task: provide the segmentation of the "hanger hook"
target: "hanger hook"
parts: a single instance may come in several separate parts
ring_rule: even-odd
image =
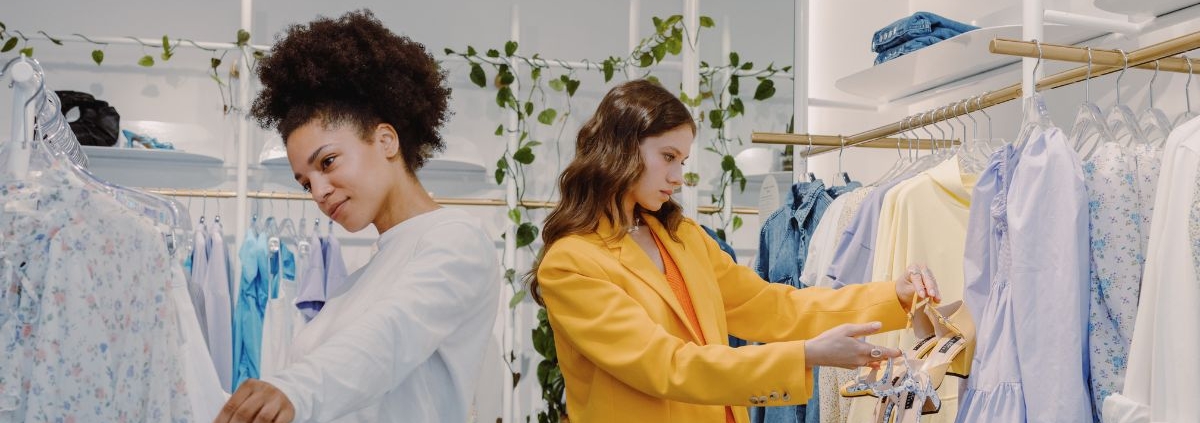
[[[1116,104],[1118,105],[1122,104],[1120,98],[1120,86],[1121,80],[1126,71],[1128,67],[1128,57],[1126,53],[1120,49],[1116,49],[1122,56],[1124,63],[1122,69],[1119,74],[1116,81]]]
[[[1154,90],[1153,86],[1158,76],[1159,72],[1159,60],[1154,60],[1155,70],[1150,81],[1148,90],[1149,104],[1149,109],[1154,109]]]
[[[1087,67],[1087,71],[1085,81],[1085,103],[1090,102],[1090,81],[1092,73],[1093,59],[1093,53],[1092,49],[1089,45],[1086,49],[1088,58]]]
[[[838,158],[838,174],[841,175],[843,171],[843,165],[842,167],[843,159],[843,154],[846,148],[846,141],[844,136],[838,134],[840,141],[840,146]]]
[[[900,136],[896,138],[896,148],[899,160],[903,160],[903,157],[900,144],[902,143],[900,137],[904,137],[906,138],[904,133],[906,125],[906,120],[902,119],[899,123],[900,123],[900,130],[897,134]]]
[[[993,139],[992,124],[992,119],[983,106],[983,101],[986,96],[990,94],[990,91],[987,91],[979,96],[977,102],[977,110],[981,113],[987,118],[988,124],[988,135],[987,135],[989,142]]]
[[[1190,115],[1192,110],[1191,106],[1190,97],[1190,85],[1192,80],[1193,70],[1193,66],[1191,61],[1186,55],[1182,55],[1182,57],[1186,63],[1188,67],[1188,76],[1185,83],[1185,100],[1188,114]]]
[[[1038,57],[1032,72],[1033,82],[1033,90],[1036,94],[1037,90],[1037,72],[1043,59],[1043,50],[1039,40],[1033,39],[1032,41],[1034,42],[1038,53]]]
[[[806,153],[806,157],[810,156],[812,152],[813,146],[812,134],[810,132],[807,136],[808,145],[808,149]]]

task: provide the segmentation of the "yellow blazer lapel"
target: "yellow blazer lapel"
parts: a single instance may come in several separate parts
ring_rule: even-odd
[[[646,218],[647,224],[663,244],[679,269],[686,285],[699,322],[704,335],[705,344],[725,344],[721,339],[721,331],[718,325],[717,317],[723,308],[722,298],[714,278],[711,272],[707,272],[707,258],[694,256],[702,251],[703,245],[685,245],[672,240],[666,228],[654,218]]]
[[[702,339],[696,329],[691,326],[687,316],[665,277],[636,242],[630,236],[622,236],[619,241],[615,242],[610,241],[615,234],[615,228],[603,219],[597,232],[617,255],[622,266],[631,272],[655,291],[670,308],[687,329],[693,340],[698,340]]]

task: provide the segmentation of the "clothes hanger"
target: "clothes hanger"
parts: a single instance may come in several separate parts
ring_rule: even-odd
[[[1084,160],[1088,160],[1100,144],[1116,141],[1105,122],[1104,115],[1096,104],[1090,100],[1090,84],[1093,59],[1091,47],[1087,47],[1088,58],[1087,73],[1084,81],[1085,93],[1085,98],[1078,111],[1072,129],[1069,142]]]
[[[992,118],[986,111],[982,104],[983,100],[991,91],[986,92],[977,99],[977,110],[984,115],[988,123],[988,133],[985,142],[988,152],[989,158],[993,151],[994,152],[1006,145],[1007,143],[1003,138],[994,138],[992,127]]]
[[[906,158],[901,149],[901,139],[897,137],[896,144],[898,159],[893,163],[892,167],[887,170],[869,186],[878,186],[888,181],[897,176],[899,171],[905,168],[909,162]],[[907,140],[910,147],[911,142],[905,133],[910,116],[901,120],[901,130],[897,135]]]
[[[1121,53],[1124,61],[1124,65],[1117,78],[1116,85],[1116,103],[1109,112],[1106,118],[1106,122],[1115,140],[1125,146],[1129,146],[1135,143],[1146,144],[1146,139],[1135,116],[1130,108],[1121,103],[1120,90],[1120,82],[1128,68],[1128,56],[1123,50],[1117,49]]]
[[[838,172],[839,178],[842,182],[841,185],[844,186],[849,184],[851,180],[847,173],[843,171],[843,154],[846,149],[846,140],[844,136],[839,135],[840,141],[840,146],[838,158]],[[836,179],[833,183],[837,183]]]
[[[1043,53],[1041,45],[1039,41],[1035,39],[1034,42],[1038,52],[1038,58],[1032,71],[1035,81],[1033,92],[1024,102],[1023,112],[1022,127],[1013,146],[1019,150],[1023,148],[1030,137],[1036,130],[1040,130],[1052,126],[1044,99],[1037,90],[1036,83],[1037,70],[1040,66],[1043,60]]]
[[[1159,60],[1154,60],[1155,70],[1150,81],[1148,89],[1149,107],[1141,114],[1139,122],[1146,142],[1151,145],[1155,145],[1164,142],[1167,137],[1173,128],[1170,121],[1162,110],[1155,107],[1154,84],[1159,74]]]
[[[1174,122],[1174,126],[1177,126],[1197,116],[1197,113],[1193,112],[1190,99],[1190,86],[1193,74],[1193,66],[1191,60],[1185,55],[1181,55],[1187,64],[1188,68],[1188,76],[1185,83],[1184,91],[1185,97],[1186,111],[1177,117]]]
[[[808,149],[806,155],[805,154],[806,162],[808,157],[810,157],[813,148],[812,135],[808,133],[807,137],[808,143]],[[808,181],[811,183],[817,182],[818,178],[816,177],[815,173],[811,171],[807,173]]]

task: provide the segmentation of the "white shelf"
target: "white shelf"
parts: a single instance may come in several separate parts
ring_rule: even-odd
[[[984,28],[968,32],[878,65],[872,66],[854,74],[839,79],[834,85],[842,91],[878,101],[888,102],[896,100],[1017,62],[1020,57],[993,54],[988,51],[988,45],[993,38],[1021,39],[1022,29],[1019,24]],[[1044,42],[1071,45],[1101,35],[1093,31],[1059,25],[1046,25]]]
[[[482,164],[456,160],[450,160],[438,158],[434,158],[428,160],[421,170],[422,171],[468,172],[483,172],[487,170]],[[286,157],[276,157],[266,159],[261,161],[262,165],[268,168],[275,169],[290,169],[290,164]]]
[[[221,165],[225,162],[218,157],[176,150],[166,150],[131,148],[100,147],[94,146],[82,146],[83,151],[92,164],[105,161],[122,161],[151,162],[157,164],[181,164],[204,165]]]
[[[1127,15],[1158,16],[1200,3],[1195,0],[1138,0],[1134,1],[1128,0],[1094,0],[1094,6],[1105,11]]]

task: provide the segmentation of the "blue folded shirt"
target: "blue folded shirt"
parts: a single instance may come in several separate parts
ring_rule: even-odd
[[[922,36],[931,36],[935,30],[942,28],[953,31],[955,35],[977,29],[978,27],[957,22],[929,12],[917,12],[912,15],[898,20],[874,33],[872,37],[871,52],[880,53]]]
[[[882,63],[950,38],[960,34],[959,32],[946,28],[937,28],[929,35],[917,37],[904,43],[881,52],[877,56],[874,63],[877,65]]]

